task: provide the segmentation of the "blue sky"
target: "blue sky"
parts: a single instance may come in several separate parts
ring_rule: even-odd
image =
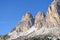
[[[48,7],[53,0],[0,0],[0,35],[6,34],[7,33],[11,31],[17,24],[21,19],[22,17],[25,13],[25,12],[30,11],[32,15],[36,15],[38,11],[44,11],[45,14],[46,12]]]

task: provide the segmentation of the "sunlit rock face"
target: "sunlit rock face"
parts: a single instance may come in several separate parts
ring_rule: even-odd
[[[44,13],[39,11],[35,17],[35,19],[34,26],[39,29],[40,28],[44,27],[42,26],[46,24],[44,24],[45,22]]]
[[[60,25],[60,21],[59,23],[60,19],[60,12],[59,14],[60,10],[60,1],[56,1],[52,2],[52,3],[48,8],[48,10],[46,16],[46,20],[48,23],[50,28],[51,27],[59,27]]]
[[[23,16],[21,20],[18,24],[14,29],[12,32],[8,33],[8,35],[11,37],[6,40],[13,40],[11,39],[18,40],[24,40],[30,38],[37,36],[42,37],[43,35],[43,37],[47,35],[51,36],[52,40],[57,40],[55,39],[60,38],[60,0],[54,0],[48,8],[47,13],[46,11],[46,16],[44,16],[44,13],[40,11],[38,12],[36,16],[32,16],[30,12],[26,12],[24,16]],[[30,40],[32,39],[28,39]]]
[[[30,12],[26,12],[26,13],[22,18],[22,19],[18,25],[17,25],[16,29],[18,32],[22,31],[23,32],[27,31],[34,23],[34,19]]]

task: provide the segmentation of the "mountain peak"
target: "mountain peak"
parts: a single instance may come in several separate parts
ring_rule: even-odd
[[[60,38],[60,0],[54,0],[48,8],[46,15],[46,16],[43,15],[45,14],[41,11],[38,12],[36,16],[32,16],[30,12],[26,12],[24,16],[22,18],[21,22],[16,26],[15,30],[8,34],[10,37],[8,40],[16,39],[17,40],[21,40],[19,39],[25,40],[27,37],[27,39],[33,37],[39,36],[39,37],[47,35],[53,36],[58,38],[59,36]],[[52,40],[55,40],[53,38],[52,36]],[[44,40],[45,40],[45,39],[44,38]]]
[[[43,12],[41,11],[39,11],[36,16],[43,16]]]
[[[48,23],[49,25],[50,23],[50,27],[55,27],[59,24],[60,24],[59,22],[60,18],[59,19],[60,15],[60,0],[55,0],[55,2],[51,3],[51,4],[48,8],[48,10],[46,16],[46,20]]]
[[[44,16],[43,14],[45,14],[41,11],[39,11],[35,17],[36,20],[42,19]]]
[[[22,17],[22,21],[26,20],[30,20],[28,19],[33,18],[32,14],[30,12],[26,12],[24,16]]]
[[[41,28],[42,27],[42,23],[44,19],[44,15],[42,11],[39,11],[35,17],[35,21],[34,26],[37,28]]]
[[[29,17],[31,16],[31,13],[30,12],[26,12],[24,16]]]

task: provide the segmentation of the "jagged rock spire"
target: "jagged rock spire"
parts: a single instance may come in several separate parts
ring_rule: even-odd
[[[15,39],[18,38],[17,40],[19,39],[20,40],[20,37],[26,38],[25,37],[28,38],[30,36],[30,38],[33,37],[33,35],[36,37],[36,36],[38,36],[38,35],[40,36],[40,35],[42,36],[42,35],[51,35],[52,36],[58,37],[60,35],[60,0],[55,0],[51,3],[51,5],[48,7],[48,10],[45,18],[43,12],[41,12],[39,11],[36,16],[34,17],[30,14],[30,12],[26,12],[26,14],[22,18],[21,22],[16,26],[16,29],[14,31],[12,31],[9,36],[11,37],[9,38],[11,40],[13,39],[13,37],[15,37]],[[20,36],[22,34],[22,36]],[[54,2],[54,1],[56,1]],[[29,29],[31,29],[29,30]],[[30,31],[30,30],[32,30]],[[33,34],[31,35],[31,34]],[[22,33],[21,33],[22,32]],[[26,35],[26,36],[25,36]],[[17,36],[17,37],[16,37]]]
[[[20,30],[23,32],[27,31],[31,26],[32,28],[32,26],[34,23],[34,19],[30,12],[26,12],[24,16],[23,15],[22,19],[16,29],[19,33],[19,29]]]
[[[24,16],[22,17],[22,21],[27,20],[34,17],[32,15],[30,12],[26,12]]]
[[[35,17],[35,22],[39,20],[39,21],[44,18],[43,12],[39,11]]]
[[[44,17],[43,12],[41,11],[39,11],[35,17],[37,20],[38,20]]]
[[[44,15],[42,11],[39,11],[35,17],[35,21],[34,26],[38,28],[40,28],[44,25],[42,23],[44,19]]]
[[[60,1],[59,3],[60,0],[53,0],[56,1],[52,3],[48,8],[48,10],[46,16],[46,20],[48,23],[49,25],[50,23],[50,27],[56,26],[54,27],[56,27],[58,23],[59,25],[59,22],[60,18],[59,20],[60,12]]]
[[[26,12],[24,16],[29,17],[33,16],[32,15],[30,12]]]

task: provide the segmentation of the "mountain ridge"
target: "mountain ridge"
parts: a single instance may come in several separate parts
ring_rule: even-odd
[[[11,30],[13,31],[7,34],[11,37],[5,40],[24,40],[30,38],[37,36],[42,37],[40,36],[44,35],[42,36],[49,35],[53,37],[52,40],[55,40],[58,38],[60,39],[60,0],[54,0],[48,8],[46,15],[45,17],[44,14],[44,13],[39,11],[36,16],[31,16],[33,15],[29,13],[31,12],[26,12],[26,13],[22,18],[22,19],[19,23],[14,29],[15,30]],[[54,39],[54,38],[55,38],[56,39]],[[30,40],[31,40],[32,39],[30,39]]]

